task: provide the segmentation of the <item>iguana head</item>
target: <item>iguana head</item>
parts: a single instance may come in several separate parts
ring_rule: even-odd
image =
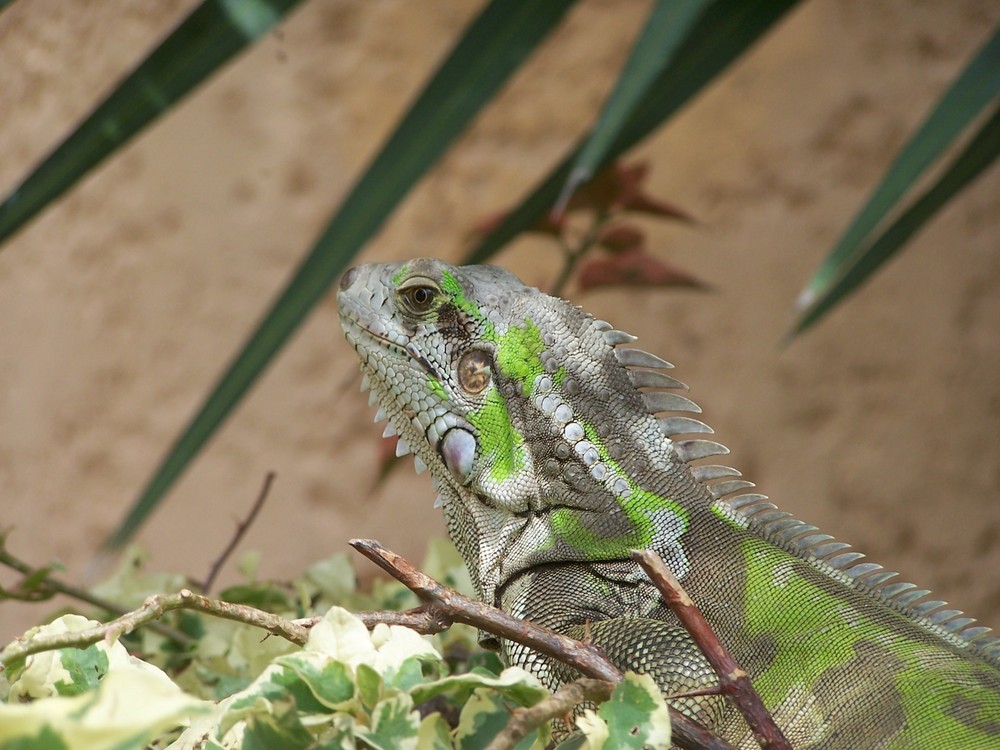
[[[654,547],[675,560],[675,572],[682,576],[686,565],[677,541],[688,519],[678,498],[698,487],[652,413],[669,409],[698,409],[683,397],[663,390],[683,386],[657,370],[668,364],[639,350],[617,348],[634,338],[582,312],[579,308],[530,288],[502,269],[486,266],[456,268],[436,260],[420,259],[397,264],[357,266],[343,276],[338,297],[342,327],[360,359],[365,381],[402,444],[416,455],[418,467],[429,466],[442,497],[451,536],[481,582],[500,581],[513,570],[556,560],[626,560],[632,548]]]
[[[367,384],[403,445],[418,458],[418,469],[428,465],[439,484],[488,492],[512,511],[521,510],[534,475],[523,439],[514,429],[497,381],[498,358],[511,355],[510,322],[520,306],[519,296],[534,293],[509,273],[495,267],[454,268],[427,258],[397,264],[357,266],[343,276],[338,297],[342,328],[360,357]],[[514,355],[524,358],[526,350]],[[532,344],[519,340],[528,349]]]

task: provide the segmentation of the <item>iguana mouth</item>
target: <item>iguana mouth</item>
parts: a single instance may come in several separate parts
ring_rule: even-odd
[[[428,359],[416,349],[415,345],[411,342],[404,347],[386,336],[378,334],[371,330],[349,315],[342,313],[340,317],[342,322],[347,321],[357,332],[362,332],[369,338],[379,343],[383,348],[411,358],[423,371],[440,382],[441,376]],[[350,343],[358,350],[359,342],[351,341],[351,332],[345,327],[344,329]]]
[[[426,373],[439,382],[441,381],[441,377],[437,371],[426,357],[422,354],[416,351],[414,345],[411,343],[407,348],[407,353]]]
[[[377,333],[362,323],[354,312],[342,307],[339,315],[342,327],[349,338],[350,343],[357,349],[360,342],[355,340],[351,340],[351,334],[355,334],[362,333],[369,338],[381,343],[386,348],[394,350],[401,354],[409,354],[409,352],[401,345],[384,335]]]

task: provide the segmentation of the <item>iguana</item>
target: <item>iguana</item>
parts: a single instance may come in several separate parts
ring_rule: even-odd
[[[356,266],[342,276],[338,297],[341,325],[360,358],[363,382],[389,423],[385,435],[399,435],[397,454],[413,451],[418,472],[429,466],[451,538],[464,558],[483,601],[571,636],[592,639],[618,667],[651,674],[666,695],[716,683],[704,658],[628,553],[637,547],[657,551],[745,670],[794,748],[1000,748],[1000,638],[891,573],[771,504],[733,469],[701,461],[728,450],[698,436],[712,430],[688,415],[700,409],[677,391],[686,387],[665,372],[668,362],[630,345],[636,339],[492,266],[456,267],[428,258],[393,264]],[[688,698],[671,703],[740,748],[757,747],[741,717],[719,697]],[[514,642],[491,643],[507,663],[523,666],[551,688],[575,677],[570,670]]]

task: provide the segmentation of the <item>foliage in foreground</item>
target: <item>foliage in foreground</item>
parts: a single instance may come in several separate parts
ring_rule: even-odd
[[[474,629],[459,625],[435,637],[422,636],[404,627],[379,624],[370,632],[361,621],[341,606],[329,606],[302,649],[242,624],[184,611],[170,613],[164,621],[195,639],[192,648],[182,650],[162,635],[144,628],[122,639],[40,653],[12,665],[0,677],[0,747],[60,749],[195,748],[486,748],[506,727],[514,711],[551,697],[532,675],[518,668],[501,669],[498,659],[476,646]],[[221,598],[264,606],[288,617],[299,617],[338,599],[352,606],[400,607],[417,603],[402,585],[382,582],[368,595],[356,592],[353,570],[344,554],[316,564],[290,586],[254,581],[225,591]],[[582,733],[559,747],[668,747],[669,721],[663,699],[649,678],[630,675],[598,709],[581,711],[576,724]],[[136,604],[164,584],[184,585],[181,577],[145,574],[134,553],[100,593]],[[435,575],[463,589],[470,585],[456,552],[444,542],[432,548],[427,567]],[[80,614],[64,614],[48,625],[30,630],[24,637],[80,631],[98,623]],[[546,747],[553,735],[545,723],[513,745],[524,750]]]

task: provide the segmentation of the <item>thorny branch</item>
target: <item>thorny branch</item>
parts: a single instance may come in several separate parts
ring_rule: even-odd
[[[608,661],[599,649],[525,620],[519,620],[497,609],[465,596],[429,577],[406,560],[374,540],[354,539],[348,543],[363,555],[398,580],[449,621],[474,625],[497,636],[522,643],[546,655],[561,659],[565,663],[591,677],[617,682],[622,679],[623,673]]]

